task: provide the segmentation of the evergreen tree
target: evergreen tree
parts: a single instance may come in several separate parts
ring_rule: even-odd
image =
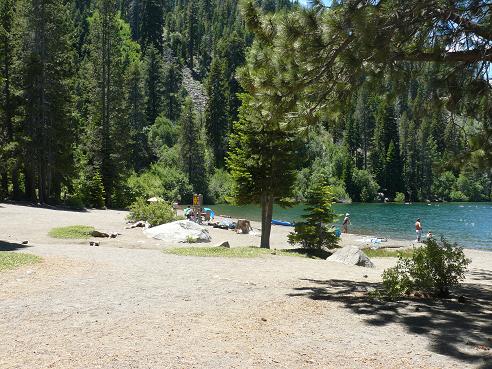
[[[226,82],[224,79],[224,64],[215,57],[212,63],[207,85],[208,102],[205,113],[205,121],[209,142],[213,150],[216,166],[221,168],[224,164],[226,148],[226,142],[229,129],[226,100]]]
[[[19,161],[14,159],[19,156],[15,139],[15,131],[14,122],[15,110],[14,75],[13,66],[15,57],[14,44],[14,19],[17,0],[0,0],[0,175],[1,179],[0,184],[0,199],[9,195],[9,177],[11,178],[13,189],[13,198],[18,199],[20,195],[20,190],[18,176],[18,171]]]
[[[147,140],[147,134],[148,122],[146,118],[145,107],[144,72],[141,60],[136,60],[130,64],[128,74],[128,110],[129,126],[132,146],[131,151],[130,164],[135,170],[139,171],[145,168],[150,162],[150,152]]]
[[[311,249],[332,249],[338,247],[338,239],[335,228],[331,224],[336,220],[336,215],[332,207],[334,202],[330,187],[325,183],[320,183],[312,188],[309,192],[306,201],[306,215],[303,215],[304,221],[296,223],[294,232],[288,235],[289,243],[293,245],[300,242],[303,247]]]
[[[181,97],[183,76],[179,65],[175,63],[169,63],[164,67],[163,82],[163,105],[162,109],[166,117],[173,121],[177,121],[180,115],[183,101]]]
[[[132,64],[137,62],[140,57],[138,45],[132,41],[129,25],[121,19],[115,5],[112,0],[98,0],[95,5],[95,10],[89,21],[89,32],[82,72],[86,80],[83,85],[85,97],[84,119],[86,120],[86,144],[85,151],[88,158],[88,173],[100,173],[104,187],[106,205],[110,206],[120,201],[123,181],[126,172],[129,168],[129,152],[128,147],[132,147],[129,119],[130,105],[127,98],[128,94],[125,89],[128,85],[129,71]]]
[[[155,120],[163,110],[165,89],[164,63],[162,57],[154,46],[150,45],[147,49],[145,58],[146,68],[145,88],[146,96],[146,118],[149,125],[154,124]]]
[[[235,202],[239,204],[257,203],[261,204],[262,214],[262,224],[261,247],[270,248],[270,235],[273,206],[274,202],[285,203],[285,198],[291,195],[292,189],[296,176],[295,171],[299,158],[297,149],[299,141],[290,125],[280,125],[275,121],[271,121],[262,107],[252,96],[244,94],[242,98],[242,103],[239,113],[239,120],[234,123],[234,130],[230,137],[230,146],[227,159],[227,164],[235,183],[233,194]]]
[[[195,193],[200,193],[207,197],[207,169],[205,160],[206,148],[203,138],[202,131],[195,111],[191,99],[187,98],[184,102],[179,123],[180,135],[179,139],[180,149],[180,156],[184,173],[187,175],[189,182],[192,186]]]
[[[402,185],[402,168],[400,156],[400,149],[395,144],[392,139],[388,147],[385,163],[386,163],[385,173],[386,179],[387,193],[389,197],[393,198],[397,192],[401,192],[403,190]]]
[[[73,103],[72,86],[74,74],[75,49],[72,41],[74,26],[71,20],[71,11],[69,4],[53,0],[23,0],[20,11],[25,20],[20,27],[22,44],[19,49],[21,64],[20,71],[23,82],[23,134],[29,143],[25,145],[24,180],[27,198],[43,203],[60,199],[62,184],[68,182],[73,170],[73,150],[74,134],[72,116]]]
[[[144,0],[142,6],[142,22],[140,34],[141,36],[141,45],[145,51],[150,46],[154,46],[161,54],[163,50],[163,41],[162,37],[164,17],[162,0]]]

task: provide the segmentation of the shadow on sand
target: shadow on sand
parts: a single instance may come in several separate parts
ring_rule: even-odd
[[[304,296],[311,299],[339,302],[345,308],[349,309],[354,313],[365,316],[365,323],[375,327],[396,324],[403,326],[409,333],[427,336],[430,350],[436,353],[454,358],[468,364],[476,365],[480,369],[492,369],[492,286],[472,284],[463,284],[456,293],[460,295],[466,295],[467,303],[458,303],[456,299],[434,301],[418,299],[409,299],[399,302],[385,302],[369,297],[366,291],[372,288],[379,288],[381,284],[343,280],[317,280],[303,279],[309,286],[297,288],[288,296]],[[485,276],[490,279],[490,271]]]
[[[85,208],[77,208],[59,205],[56,206],[52,205],[44,204],[40,204],[22,201],[6,201],[2,203],[4,204],[11,205],[27,207],[45,209],[60,211],[73,212],[86,212],[89,210]],[[0,204],[0,209],[5,207],[1,206],[2,204]]]
[[[22,244],[20,243],[13,243],[1,240],[0,241],[0,251],[14,251],[27,248],[32,246]]]

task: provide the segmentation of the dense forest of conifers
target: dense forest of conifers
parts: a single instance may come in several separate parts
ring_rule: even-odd
[[[237,0],[0,0],[0,198],[76,206],[125,207],[139,197],[159,196],[169,201],[188,202],[194,192],[203,193],[207,202],[223,202],[230,193],[233,183],[226,164],[229,136],[237,119],[242,89],[237,72],[244,64],[254,35],[246,29]],[[412,201],[438,200],[455,201],[482,201],[491,199],[491,173],[474,164],[473,158],[465,154],[474,122],[446,110],[444,103],[436,110],[437,88],[432,77],[441,73],[439,65],[428,63],[417,68],[410,63],[406,66],[414,75],[410,84],[396,90],[389,79],[382,78],[378,83],[362,83],[343,113],[326,117],[296,156],[297,177],[294,192],[296,199],[302,201],[310,187],[321,180],[329,182],[338,200],[373,201],[384,198]],[[300,5],[288,0],[257,0],[263,12],[287,11]]]

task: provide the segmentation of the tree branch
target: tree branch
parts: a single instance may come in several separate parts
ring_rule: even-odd
[[[492,48],[488,48],[484,50],[478,49],[461,51],[451,52],[446,52],[442,54],[438,53],[415,52],[413,53],[393,53],[393,59],[399,61],[425,61],[446,63],[448,62],[452,63],[459,62],[474,63],[482,61],[487,61],[492,62]]]

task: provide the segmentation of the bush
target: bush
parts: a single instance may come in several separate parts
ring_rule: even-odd
[[[180,201],[192,197],[192,189],[185,174],[178,169],[164,166],[159,163],[153,165],[147,170],[139,174],[133,174],[129,177],[127,182],[131,192],[131,196],[134,200],[140,198],[160,197],[169,202]]]
[[[467,196],[465,195],[460,191],[453,191],[450,193],[450,197],[451,201],[456,202],[466,202],[469,200]]]
[[[317,249],[338,247],[338,239],[335,233],[335,228],[329,224],[335,220],[336,216],[332,208],[333,196],[329,186],[322,184],[316,186],[309,192],[307,200],[307,214],[303,216],[305,222],[296,223],[294,232],[289,234],[288,238],[290,244],[300,243],[304,248]]]
[[[209,190],[210,200],[214,203],[221,204],[225,203],[227,198],[231,196],[232,192],[233,185],[233,181],[231,175],[226,171],[222,169],[216,169],[213,175],[211,176],[209,184]]]
[[[88,206],[101,209],[105,208],[105,191],[101,176],[99,172],[95,172],[94,175],[88,178],[85,183],[85,202]]]
[[[130,213],[128,217],[129,220],[134,222],[142,220],[143,221],[147,221],[151,226],[155,226],[171,222],[176,220],[175,212],[171,204],[165,202],[161,202],[147,203],[144,198],[140,198],[130,206]]]
[[[443,238],[440,243],[432,239],[427,241],[423,247],[415,249],[411,258],[407,258],[400,256],[396,266],[385,270],[383,274],[383,294],[390,299],[396,299],[412,292],[417,291],[425,293],[435,297],[445,298],[449,296],[451,288],[455,287],[463,279],[470,260],[465,257],[463,249],[456,244],[452,245]]]
[[[360,198],[355,198],[354,201],[368,202],[372,202],[376,197],[379,186],[374,177],[369,171],[363,170],[355,169],[352,174],[353,187],[355,194],[360,194]]]
[[[396,202],[401,203],[405,202],[405,195],[403,193],[399,192],[397,192],[394,200]]]

